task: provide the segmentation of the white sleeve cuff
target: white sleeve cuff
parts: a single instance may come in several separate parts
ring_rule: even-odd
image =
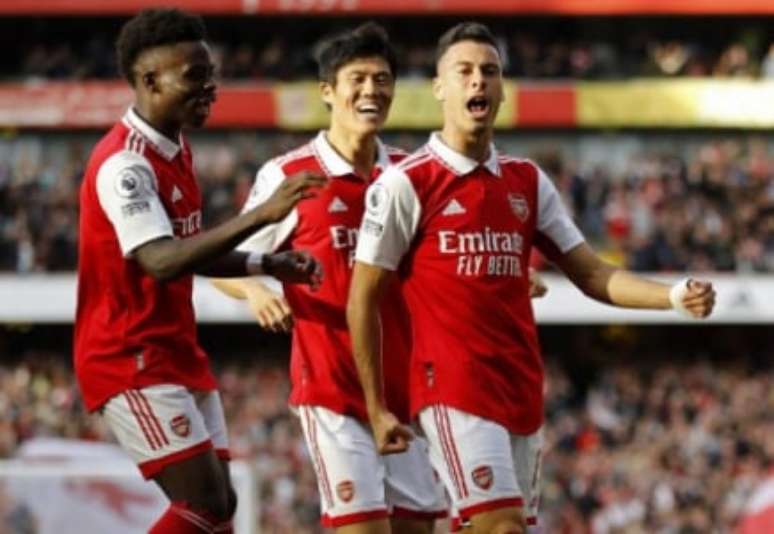
[[[688,285],[691,279],[689,278],[685,278],[673,285],[669,294],[669,299],[674,310],[680,314],[687,317],[693,317],[684,305],[683,300],[688,291]]]
[[[246,262],[246,270],[249,276],[261,275],[265,274],[263,266],[263,262],[265,254],[258,252],[252,252],[247,255]]]

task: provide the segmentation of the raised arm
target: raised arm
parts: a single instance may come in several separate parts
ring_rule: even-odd
[[[685,280],[673,286],[649,280],[603,261],[584,240],[582,235],[570,218],[553,184],[545,174],[539,171],[538,208],[538,246],[549,259],[558,265],[573,283],[585,294],[593,299],[619,307],[662,310],[671,309],[696,318],[707,317],[714,307],[715,293],[711,283],[702,281]]]
[[[354,357],[365,398],[368,414],[378,451],[382,454],[400,453],[406,450],[413,435],[387,408],[384,396],[382,355],[381,351],[382,341],[379,307],[386,288],[394,273],[381,267],[356,262],[351,283],[347,307],[347,319],[351,337]]]
[[[693,280],[682,281],[673,286],[649,280],[634,273],[616,267],[600,259],[586,243],[582,243],[571,250],[555,259],[556,263],[574,284],[589,297],[602,302],[625,308],[656,309],[674,309],[696,318],[704,318],[712,312],[715,301],[715,292],[710,282]]]

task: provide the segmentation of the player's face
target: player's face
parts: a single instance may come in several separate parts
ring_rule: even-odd
[[[322,99],[331,107],[331,120],[348,131],[364,134],[376,133],[382,126],[387,118],[394,94],[395,80],[388,63],[381,57],[357,58],[337,70],[335,86],[325,82],[321,84]]]
[[[438,75],[434,81],[433,88],[436,98],[442,102],[445,123],[467,133],[475,133],[492,128],[503,98],[502,66],[497,50],[491,45],[474,41],[461,41],[451,46],[442,57],[438,65]]]
[[[211,104],[216,100],[216,85],[214,79],[214,66],[209,48],[203,41],[185,42],[159,48],[152,51],[156,53],[152,63],[155,77],[152,92],[152,99],[161,116],[165,117],[166,121],[178,124],[182,127],[201,127],[209,117]]]

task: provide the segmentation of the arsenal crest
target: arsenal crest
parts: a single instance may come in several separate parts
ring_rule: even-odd
[[[336,485],[336,490],[337,494],[340,499],[345,503],[350,502],[354,496],[355,492],[354,483],[350,480],[345,480]]]
[[[474,482],[478,487],[484,490],[489,490],[493,483],[494,479],[494,475],[492,470],[490,466],[484,465],[485,466],[480,466],[474,469],[471,474]]]
[[[175,417],[170,421],[170,427],[173,432],[177,435],[182,438],[186,438],[190,435],[191,429],[190,419],[186,415],[182,414]]]
[[[523,222],[525,222],[529,216],[529,208],[528,203],[525,197],[520,194],[508,193],[508,200],[511,208],[514,214]]]

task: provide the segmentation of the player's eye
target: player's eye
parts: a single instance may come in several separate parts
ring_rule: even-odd
[[[392,77],[385,73],[384,74],[380,74],[375,77],[375,83],[383,86],[388,85],[391,83]]]
[[[496,65],[488,65],[483,67],[482,72],[484,75],[489,76],[494,76],[499,75],[500,71],[500,68]]]

